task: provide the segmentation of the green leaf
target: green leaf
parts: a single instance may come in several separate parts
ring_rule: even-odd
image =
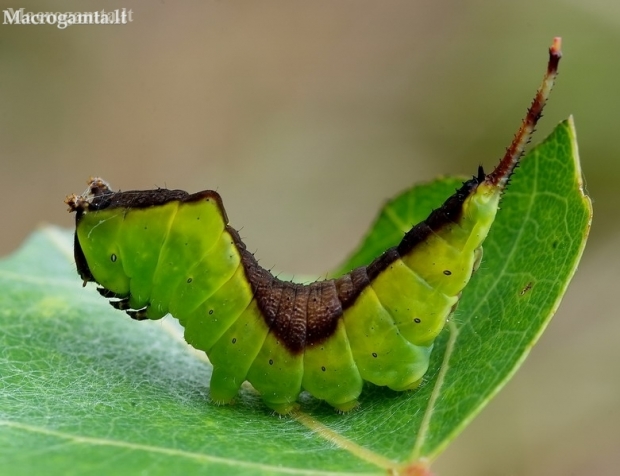
[[[425,384],[417,392],[399,393],[368,385],[364,390],[360,409],[343,416],[310,397],[304,397],[299,414],[281,419],[267,411],[251,388],[244,388],[235,406],[215,406],[208,401],[209,364],[183,342],[172,318],[146,323],[134,322],[109,306],[91,286],[83,289],[73,267],[71,233],[50,226],[33,235],[19,251],[0,263],[0,465],[14,474],[134,474],[372,474],[425,468],[515,372],[552,317],[575,270],[585,244],[591,218],[590,202],[583,193],[572,120],[561,123],[547,140],[529,153],[502,202],[502,208],[485,246],[484,262],[463,294],[460,307],[438,339]],[[399,240],[405,228],[441,204],[459,183],[451,178],[414,188],[389,204],[360,249],[343,268],[366,262]]]

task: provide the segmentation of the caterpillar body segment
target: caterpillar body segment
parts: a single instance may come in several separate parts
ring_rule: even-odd
[[[418,387],[427,370],[434,341],[458,303],[461,293],[481,260],[483,243],[493,223],[502,194],[538,119],[556,74],[561,45],[557,38],[552,47],[547,75],[515,139],[494,171],[487,175],[481,169],[426,219],[409,230],[398,245],[389,249],[367,266],[359,267],[338,278],[304,285],[280,280],[261,267],[230,225],[219,194],[210,190],[191,194],[183,191],[160,189],[144,191],[114,192],[102,179],[93,178],[84,194],[68,196],[66,202],[76,214],[75,253],[77,268],[82,280],[99,282],[102,294],[135,319],[158,319],[170,312],[184,326],[186,342],[207,353],[212,364],[211,397],[217,403],[230,403],[246,379],[259,391],[266,405],[284,415],[293,409],[302,389],[344,412],[355,407],[364,381],[402,391]]]

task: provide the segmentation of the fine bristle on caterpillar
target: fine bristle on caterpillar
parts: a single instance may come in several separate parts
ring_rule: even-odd
[[[364,381],[402,391],[417,388],[426,373],[434,340],[443,328],[482,257],[482,245],[495,218],[501,196],[528,143],[557,75],[561,42],[557,37],[551,45],[547,73],[507,153],[491,173],[485,174],[482,168],[426,219],[409,230],[398,245],[385,251],[368,266],[359,267],[340,277],[304,285],[280,280],[261,267],[229,223],[220,195],[209,190],[191,194],[183,191],[162,189],[142,191],[113,192],[102,178],[90,178],[86,192],[66,198],[70,211],[76,212],[75,259],[81,279],[98,283],[100,293],[135,320],[158,319],[169,313],[184,326],[187,343],[207,353],[214,368],[210,384],[211,398],[218,403],[230,403],[246,379],[261,393],[266,405],[282,415],[291,412],[302,389],[344,412],[356,407]]]

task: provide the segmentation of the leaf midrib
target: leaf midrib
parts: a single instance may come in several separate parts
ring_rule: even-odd
[[[69,441],[75,444],[114,447],[186,458],[206,462],[223,464],[235,467],[241,467],[261,470],[272,473],[278,473],[298,475],[315,474],[327,476],[346,475],[365,475],[369,473],[343,472],[338,472],[292,468],[249,462],[182,450],[110,439],[102,438],[88,437],[26,424],[4,420],[0,420],[0,426],[53,437]]]

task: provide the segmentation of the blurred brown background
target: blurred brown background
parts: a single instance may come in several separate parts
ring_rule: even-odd
[[[541,78],[552,36],[562,35],[565,55],[558,84],[534,142],[538,142],[561,120],[574,113],[587,188],[594,201],[595,218],[585,258],[556,317],[520,372],[435,464],[437,475],[616,475],[620,466],[620,324],[615,300],[620,274],[617,207],[619,203],[620,3],[612,0],[576,1],[464,2],[336,0],[326,1],[59,1],[0,2],[0,6],[36,11],[91,11],[96,9],[132,8],[135,22],[124,26],[0,26],[0,218],[0,256],[11,252],[42,222],[72,227],[72,219],[62,202],[66,193],[81,192],[89,175],[101,175],[119,189],[166,187],[195,191],[211,187],[223,195],[231,221],[266,266],[300,274],[319,274],[337,265],[358,241],[382,202],[407,186],[446,173],[472,174],[480,162],[491,167],[507,146]]]

